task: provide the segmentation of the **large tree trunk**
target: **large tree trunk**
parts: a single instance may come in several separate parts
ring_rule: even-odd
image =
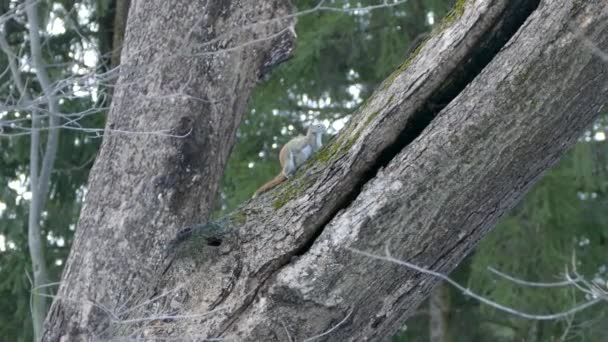
[[[200,22],[192,14],[203,6],[155,1],[135,1],[129,14],[124,60],[128,67],[120,82],[108,127],[116,129],[160,130],[171,127],[176,135],[191,132],[186,138],[108,134],[91,176],[90,190],[60,291],[47,320],[47,339],[93,333],[127,336],[162,336],[260,341],[303,340],[316,336],[337,341],[381,340],[389,338],[434,286],[436,279],[353,253],[352,248],[380,254],[388,241],[395,256],[440,272],[450,272],[496,222],[564,152],[601,111],[608,93],[608,64],[596,55],[595,49],[608,49],[607,1],[523,0],[481,0],[462,2],[438,31],[380,87],[339,136],[283,186],[245,205],[215,224],[196,226],[180,235],[188,248],[169,250],[164,263],[162,249],[179,226],[204,221],[229,149],[219,136],[232,138],[250,85],[262,62],[258,54],[231,53],[206,65],[199,59],[185,58],[143,69],[155,53],[169,56],[176,51],[174,38]],[[235,25],[244,18],[230,14],[239,7],[230,5],[226,11],[206,9],[205,25]],[[153,97],[177,90],[184,84],[211,103],[180,100],[168,103]],[[219,247],[205,246],[206,241],[193,238],[220,232],[222,240]],[[273,16],[267,1],[250,1],[260,15]],[[154,9],[180,18],[168,23],[149,17]],[[137,54],[154,41],[154,53]]]
[[[75,341],[82,337],[99,336],[116,320],[115,314],[149,295],[160,273],[165,245],[182,225],[206,220],[211,210],[221,176],[235,138],[236,131],[244,111],[249,92],[268,67],[288,56],[293,47],[292,20],[269,20],[287,15],[291,10],[283,0],[249,1],[138,0],[131,3],[119,78],[100,153],[91,172],[88,192],[70,255],[67,262],[58,294],[47,317],[44,341]],[[267,22],[242,31],[241,26],[261,21]]]

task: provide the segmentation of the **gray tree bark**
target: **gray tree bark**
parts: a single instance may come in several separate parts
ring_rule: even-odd
[[[134,55],[156,36],[174,37],[197,21],[192,18],[167,23],[149,16],[151,10],[187,18],[203,5],[169,5],[159,1],[134,2],[129,15],[124,57],[130,71],[119,80],[117,96],[108,124],[110,128],[157,130],[172,126],[177,134],[193,131],[184,139],[151,136],[135,137],[109,133],[91,175],[90,190],[59,295],[47,320],[47,340],[97,333],[117,337],[159,337],[264,341],[320,339],[342,341],[387,340],[428,294],[436,279],[356,254],[353,249],[381,254],[389,241],[392,255],[436,271],[448,273],[566,150],[606,106],[608,66],[596,49],[608,50],[608,1],[470,0],[460,4],[440,28],[361,107],[346,128],[287,183],[247,204],[225,218],[207,225],[196,225],[179,236],[185,242],[164,254],[163,249],[180,225],[205,221],[229,150],[217,135],[227,119],[235,130],[247,92],[263,59],[256,54],[235,53],[201,66],[196,75],[188,74],[201,60],[184,58],[183,63],[167,63],[146,78],[133,67],[146,65],[153,54]],[[213,101],[219,97],[215,89],[231,89],[222,95],[240,97],[222,112],[213,105],[188,102],[157,103],[140,97],[179,87],[186,78]],[[230,11],[206,10],[205,25],[236,25],[242,18]],[[260,15],[277,15],[269,9],[259,11]],[[156,52],[170,54],[160,43]],[[269,4],[255,1],[255,10]],[[146,81],[133,84],[136,75]],[[264,45],[271,52],[276,43]]]
[[[234,142],[237,128],[244,112],[249,92],[267,68],[289,56],[293,45],[292,20],[271,20],[285,16],[292,11],[282,0],[250,1],[137,0],[131,2],[118,82],[108,119],[100,153],[91,172],[86,200],[79,219],[78,228],[57,295],[45,322],[44,341],[74,341],[101,335],[118,318],[117,313],[150,294],[161,271],[166,243],[182,225],[206,220],[212,208],[220,178]],[[243,25],[266,22],[243,30]]]

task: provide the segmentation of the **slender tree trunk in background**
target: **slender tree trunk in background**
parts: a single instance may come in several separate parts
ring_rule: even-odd
[[[48,292],[46,287],[37,287],[48,282],[48,274],[46,265],[40,224],[41,210],[40,204],[39,175],[40,175],[39,166],[40,161],[39,154],[41,121],[37,110],[31,111],[31,123],[29,173],[29,188],[32,198],[29,203],[28,224],[28,247],[32,265],[33,280],[31,296],[31,315],[35,339],[40,336],[43,321],[46,314],[47,304],[47,300],[45,296]],[[17,59],[4,36],[5,32],[0,32],[0,46],[7,57],[10,70],[15,84],[20,94],[23,101],[27,102],[31,101],[31,97],[22,79]]]
[[[528,331],[527,332],[526,341],[533,341],[531,342],[537,341],[541,341],[540,336],[540,329],[539,329],[542,322],[534,321],[530,326]]]
[[[95,3],[96,8],[95,10],[98,16],[97,20],[99,27],[96,36],[98,41],[97,43],[97,47],[99,55],[99,59],[98,64],[102,71],[106,72],[111,68],[110,64],[113,46],[113,30],[114,32],[113,24],[114,24],[116,0],[111,0],[109,1],[99,1]]]
[[[39,190],[39,181],[43,181],[39,178],[39,155],[40,137],[39,130],[41,126],[38,117],[39,113],[32,111],[32,133],[30,136],[30,186],[31,198],[28,216],[28,247],[32,265],[33,281],[31,295],[31,314],[35,341],[39,340],[42,332],[42,328],[47,309],[47,287],[41,286],[48,283],[48,274],[44,249],[44,244],[40,224],[42,208],[40,207],[38,198],[42,195]]]
[[[116,0],[114,17],[112,46],[111,65],[112,69],[120,64],[120,57],[123,44],[129,8],[130,4],[130,0]]]
[[[107,69],[111,69],[119,65],[121,52],[124,38],[129,8],[130,4],[130,0],[114,0],[108,5],[109,9],[104,9],[105,16],[99,18],[100,28],[98,33],[99,43],[99,47],[102,57],[102,64]],[[97,11],[102,11],[103,4],[98,2],[97,5]]]
[[[102,148],[90,177],[89,191],[58,295],[47,318],[45,341],[88,336],[146,338],[167,336],[174,339],[211,338],[244,341],[303,341],[310,338],[340,341],[387,340],[434,287],[437,279],[353,253],[352,248],[382,254],[387,243],[395,257],[447,274],[470,252],[502,215],[515,205],[544,171],[551,167],[606,105],[608,65],[587,46],[608,50],[608,26],[606,1],[575,2],[564,0],[540,1],[520,0],[467,0],[412,58],[405,62],[354,115],[349,125],[287,183],[249,203],[212,226],[224,232],[218,248],[191,239],[188,249],[178,247],[176,255],[164,249],[179,227],[206,220],[248,95],[261,70],[281,59],[290,37],[276,34],[274,39],[233,51],[232,46],[279,32],[288,23],[278,22],[248,28],[244,25],[284,14],[283,1],[225,1],[212,6],[203,1],[135,1],[130,8],[121,73]],[[186,137],[122,134],[109,130],[166,131]],[[246,28],[234,37],[213,39],[218,35],[237,27]],[[220,55],[195,55],[210,47],[229,49]],[[168,94],[186,94],[192,97],[167,98]],[[189,232],[196,238],[202,227]],[[212,38],[213,45],[198,45]]]
[[[250,1],[147,0],[132,2],[129,12],[120,75],[107,121],[103,144],[90,174],[88,192],[72,247],[57,295],[48,316],[43,341],[75,341],[82,338],[100,335],[117,317],[107,311],[117,312],[150,295],[162,269],[163,252],[166,244],[182,225],[205,220],[209,214],[250,91],[265,69],[287,57],[291,53],[293,38],[290,20],[279,20],[244,31],[240,29],[242,25],[284,16],[291,11],[282,0]],[[252,45],[254,39],[268,38]],[[230,53],[216,51],[231,48]]]
[[[449,327],[450,303],[450,289],[446,283],[442,282],[434,288],[429,297],[429,342],[450,342]]]
[[[31,64],[35,70],[36,78],[44,94],[48,109],[48,119],[45,126],[43,126],[36,110],[32,111],[32,132],[30,138],[30,186],[31,196],[28,219],[28,244],[33,270],[33,284],[31,304],[33,328],[36,341],[40,340],[44,320],[47,310],[47,295],[48,273],[43,242],[45,238],[40,225],[50,187],[51,175],[56,157],[59,140],[60,113],[50,79],[42,55],[39,33],[40,26],[36,0],[28,0],[25,7],[28,25],[31,56]],[[47,130],[47,137],[42,160],[40,160],[40,132],[43,128]],[[23,87],[23,93],[27,90]]]
[[[99,64],[104,72],[112,71],[112,73],[115,73],[120,63],[120,56],[123,44],[130,0],[114,0],[108,5],[110,10],[106,10],[106,15],[99,19],[100,28],[98,33],[100,58]],[[113,95],[116,82],[116,78],[110,78],[111,85],[106,87],[103,91],[109,96],[100,98],[100,101],[104,101],[104,104],[99,103],[99,106],[110,106],[110,100]],[[103,4],[99,2],[97,4],[99,12]]]

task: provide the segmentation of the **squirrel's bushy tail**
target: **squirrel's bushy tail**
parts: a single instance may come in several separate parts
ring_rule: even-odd
[[[281,173],[271,180],[263,185],[257,190],[255,192],[253,196],[251,197],[254,198],[258,196],[258,195],[271,189],[281,183],[287,179],[287,177],[281,171]]]

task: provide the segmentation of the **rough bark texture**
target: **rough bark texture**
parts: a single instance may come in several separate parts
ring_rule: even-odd
[[[205,246],[209,240],[192,240],[167,254],[172,263],[162,263],[160,248],[179,225],[205,221],[226,155],[217,127],[226,127],[213,120],[238,122],[241,101],[230,102],[234,107],[220,107],[225,103],[174,102],[161,108],[152,98],[141,99],[179,89],[185,79],[211,102],[236,93],[244,104],[252,69],[251,54],[229,54],[220,62],[199,65],[200,59],[167,63],[137,75],[155,54],[134,55],[152,41],[163,48],[152,50],[169,54],[153,35],[172,36],[197,20],[167,23],[156,17],[142,16],[154,9],[165,18],[184,17],[203,6],[139,0],[132,5],[127,29],[125,63],[129,63],[109,124],[111,128],[174,129],[177,135],[192,131],[186,139],[148,136],[138,137],[110,134],[94,167],[88,199],[60,292],[62,299],[54,304],[47,327],[51,333],[96,327],[105,318],[104,328],[116,336],[144,337],[161,336],[188,339],[219,338],[232,341],[305,341],[313,337],[335,341],[383,340],[389,338],[435,285],[435,279],[353,253],[353,248],[381,254],[388,241],[395,256],[440,272],[450,272],[496,222],[563,153],[602,110],[608,93],[608,65],[589,50],[577,30],[603,50],[608,49],[607,1],[527,0],[474,0],[462,2],[444,24],[380,88],[355,116],[348,127],[287,183],[249,203],[219,222],[195,227],[182,237],[197,237],[203,228],[225,234],[218,247]],[[255,2],[254,9],[271,16],[265,2]],[[216,21],[209,10],[211,25],[241,19],[235,16]],[[91,300],[120,314],[112,319]],[[133,29],[149,26],[135,37]],[[147,76],[145,83],[132,81]],[[154,282],[154,293],[147,291]]]
[[[165,245],[184,224],[205,220],[211,210],[219,181],[232,146],[250,91],[265,70],[291,53],[293,38],[290,20],[269,20],[287,15],[291,10],[283,0],[251,1],[136,0],[131,2],[119,78],[100,153],[91,172],[87,197],[80,218],[76,235],[57,296],[47,317],[43,341],[74,341],[95,336],[104,336],[123,311],[149,295],[162,269]],[[261,21],[267,22],[242,31],[241,26]]]
[[[383,340],[390,337],[434,286],[436,279],[352,253],[351,248],[382,254],[389,240],[394,255],[427,268],[446,273],[453,269],[499,219],[564,152],[603,109],[608,91],[608,65],[587,48],[578,30],[605,51],[608,47],[608,27],[606,1],[578,2],[565,1],[471,1],[454,12],[439,30],[376,92],[339,136],[318,153],[315,159],[283,186],[248,203],[220,223],[231,231],[219,248],[207,247],[201,242],[180,255],[169,268],[157,293],[161,295],[153,310],[200,316],[170,320],[153,327],[131,327],[145,335],[197,336],[235,340],[304,340],[331,330],[323,339],[337,341]],[[146,316],[145,310],[132,317]]]

